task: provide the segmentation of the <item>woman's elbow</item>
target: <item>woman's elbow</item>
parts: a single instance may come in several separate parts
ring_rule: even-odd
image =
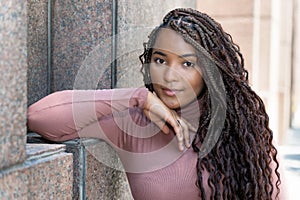
[[[51,104],[51,99],[47,97],[33,104],[28,108],[27,115],[27,126],[30,131],[35,132],[39,134],[45,138],[52,141],[62,141],[71,139],[76,138],[77,132],[75,128],[74,121],[72,115],[72,106],[68,104]],[[51,96],[55,98],[55,94]]]

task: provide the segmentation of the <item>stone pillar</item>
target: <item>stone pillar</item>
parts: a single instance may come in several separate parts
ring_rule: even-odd
[[[294,9],[293,1],[273,0],[271,3],[271,11],[270,16],[271,20],[270,41],[270,54],[269,59],[270,65],[268,66],[269,74],[267,75],[269,78],[269,84],[267,100],[267,110],[269,111],[270,121],[270,125],[273,130],[275,137],[280,145],[284,144],[290,127],[291,103],[291,93],[292,61],[293,55],[292,51],[293,33],[294,30],[293,25],[293,7]]]
[[[27,15],[28,31],[27,38],[28,36],[27,45],[27,60],[28,64],[27,77],[27,90],[28,92],[27,97],[28,101],[28,105],[30,105],[48,94],[49,89],[48,70],[48,32],[47,28],[48,24],[48,0],[27,0]]]
[[[27,69],[26,50],[27,28],[26,21],[26,1],[9,0],[5,1],[0,1],[0,70],[1,74],[0,83],[0,105],[1,109],[0,116],[0,169],[6,168],[17,163],[23,162],[26,156],[25,152],[26,134],[26,104],[27,100],[26,83],[26,73]]]
[[[0,116],[0,199],[6,200],[15,199],[71,199],[72,195],[71,191],[72,175],[72,155],[65,153],[65,145],[26,145],[26,124],[27,102],[27,87],[26,89],[27,75],[27,2],[15,0],[0,1],[0,70],[1,74],[0,85],[0,105],[1,109]]]
[[[16,199],[14,200],[25,199],[31,199],[35,200],[44,199],[72,199],[72,183],[73,181],[72,154],[65,153],[65,145],[56,145],[28,144],[26,148],[27,159],[21,164],[12,166],[4,170],[0,171],[0,199],[7,200]]]

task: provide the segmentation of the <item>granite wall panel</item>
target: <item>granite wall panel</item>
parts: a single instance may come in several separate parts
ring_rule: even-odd
[[[28,99],[28,105],[29,105],[35,102],[48,94],[48,77],[48,66],[47,62],[48,56],[48,0],[27,0],[27,20],[28,25],[27,44],[28,53],[27,57],[28,67],[27,89],[28,93],[27,97]]]
[[[64,1],[55,1],[53,5],[52,34],[52,71],[53,69],[52,91],[55,91],[67,89],[84,89],[107,88],[111,88],[111,65],[111,45],[112,23],[112,1],[106,0],[74,1],[76,0],[66,0]]]
[[[131,200],[132,198],[126,175],[124,171],[122,171],[122,166],[118,157],[114,152],[112,148],[104,142],[96,139],[79,139],[65,142],[68,152],[72,153],[74,157],[73,164],[73,199],[95,199],[95,198],[103,200],[111,200],[118,199]]]
[[[73,181],[72,198],[75,199],[85,199],[85,158],[84,147],[80,139],[74,139],[76,140],[72,140],[65,142],[66,146],[66,151],[73,154]]]
[[[0,169],[5,168],[16,163],[20,163],[25,159],[26,125],[26,105],[27,101],[26,76],[27,65],[26,56],[26,37],[27,33],[26,14],[26,1],[11,0],[9,1],[0,1],[0,71],[1,75],[0,82],[0,109],[1,107],[0,116]]]
[[[73,173],[72,158],[73,160],[72,154],[63,153],[59,153],[53,155],[49,157],[39,159],[31,163],[35,166],[30,167],[22,173],[27,174],[28,182],[28,199],[37,199],[35,200],[44,199],[66,199],[72,200],[72,191]]]
[[[28,144],[26,149],[27,153],[27,158],[24,163],[15,166],[7,169],[0,172],[0,199],[7,200],[15,199],[14,200],[28,199],[32,200],[49,199],[72,199],[72,183],[73,179],[72,166],[72,154],[63,152],[65,151],[65,145]]]
[[[4,200],[17,199],[15,200],[22,199],[27,199],[28,193],[28,178],[27,174],[25,174],[23,170],[19,169],[16,170],[7,172],[4,172],[6,173],[0,172],[0,199]]]
[[[117,199],[131,200],[133,199],[126,175],[120,160],[114,150],[108,144],[103,141],[99,140],[91,140],[84,143],[86,154],[86,181],[85,185],[86,189],[86,199],[94,199],[94,197],[104,200],[119,200]]]
[[[117,200],[115,199],[129,200],[133,200],[127,178],[120,160],[114,150],[104,141],[96,139],[77,139],[63,142],[63,146],[66,145],[66,152],[73,154],[73,174],[72,195],[72,199],[95,199],[95,198],[103,200]],[[46,140],[37,134],[35,133],[28,133],[28,143],[32,145],[36,144],[37,145],[52,146],[51,141]],[[43,153],[43,148],[39,151],[36,146],[34,151]]]

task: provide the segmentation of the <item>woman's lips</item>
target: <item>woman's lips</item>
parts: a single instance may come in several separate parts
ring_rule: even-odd
[[[176,96],[176,93],[180,90],[166,88],[162,88],[162,90],[166,95],[171,97]]]

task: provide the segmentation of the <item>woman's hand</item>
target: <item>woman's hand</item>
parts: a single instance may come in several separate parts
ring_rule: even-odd
[[[168,134],[170,130],[167,124],[168,124],[174,129],[178,142],[179,150],[183,151],[184,149],[184,144],[187,148],[190,147],[190,137],[189,130],[196,131],[198,131],[192,125],[182,118],[179,117],[175,111],[168,108],[157,96],[150,92],[149,91],[144,107],[144,112],[147,117],[153,122],[166,134]]]

